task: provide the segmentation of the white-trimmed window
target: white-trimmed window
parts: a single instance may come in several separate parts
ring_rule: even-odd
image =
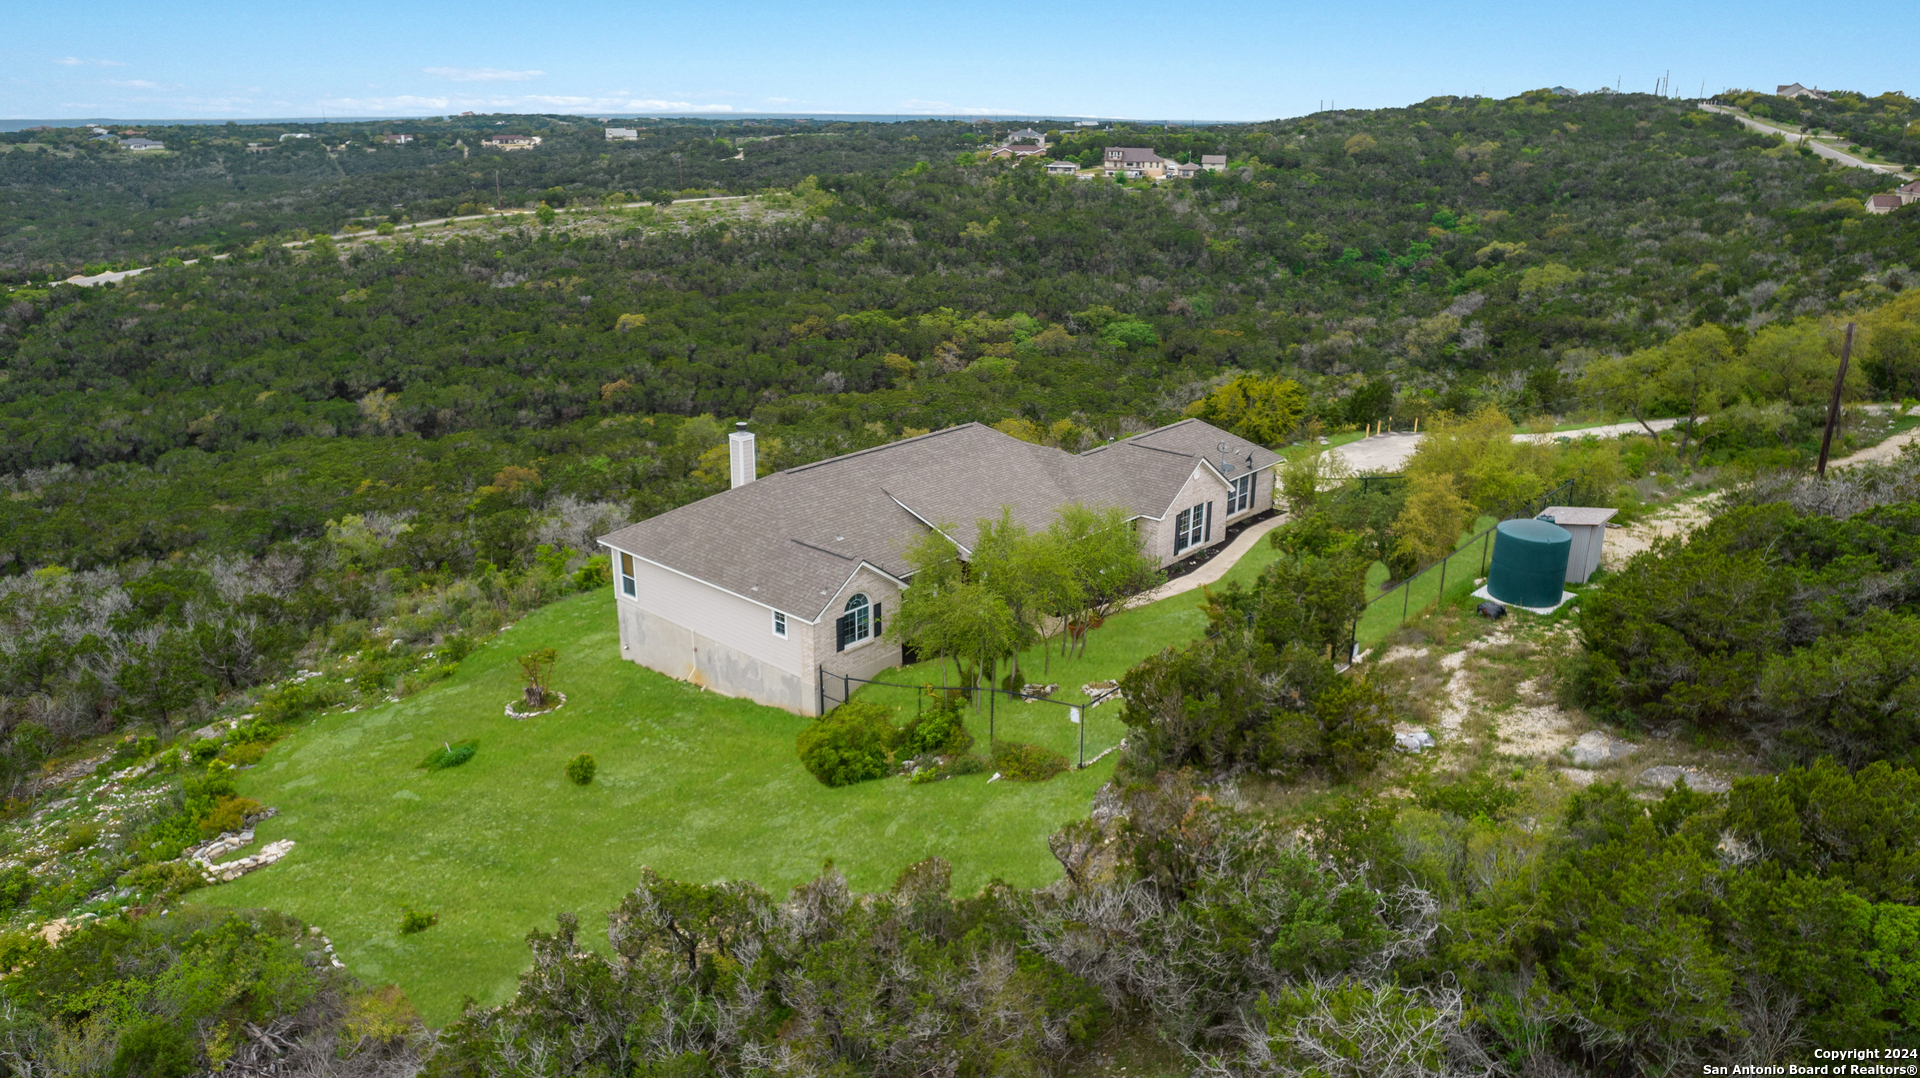
[[[1251,508],[1253,503],[1255,481],[1257,473],[1250,472],[1231,481],[1231,491],[1228,501],[1227,515],[1231,516]]]
[[[775,610],[772,614],[772,632],[776,637],[783,638],[788,637],[787,618],[786,613]]]
[[[1176,514],[1175,529],[1175,554],[1190,548],[1202,545],[1210,540],[1210,524],[1212,512],[1212,502],[1206,502]]]
[[[836,623],[836,651],[842,651],[858,643],[879,637],[882,631],[881,604],[872,602],[865,593],[856,593],[847,601],[843,613]]]
[[[633,557],[630,553],[619,552],[620,566],[620,584],[622,593],[629,597],[637,598],[637,584],[635,574]]]

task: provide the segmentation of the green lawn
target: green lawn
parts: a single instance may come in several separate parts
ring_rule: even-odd
[[[1485,561],[1490,555],[1492,535],[1473,538],[1499,522],[1491,516],[1481,516],[1462,537],[1455,553],[1446,557],[1444,576],[1439,563],[1415,577],[1411,585],[1372,601],[1361,614],[1355,634],[1359,647],[1364,649],[1382,639],[1446,597],[1457,597],[1474,591],[1476,579],[1484,575]],[[1376,562],[1370,569],[1368,580],[1374,591],[1388,579],[1385,564]]]
[[[233,883],[193,893],[198,902],[282,909],[324,929],[351,970],[373,982],[397,981],[434,1026],[456,1017],[463,995],[495,1003],[510,995],[527,958],[523,937],[564,909],[580,913],[589,942],[603,943],[604,913],[632,887],[643,865],[689,880],[748,878],[781,895],[832,859],[858,889],[885,889],[903,866],[935,854],[953,862],[956,892],[973,892],[993,878],[1031,887],[1058,877],[1044,837],[1086,810],[1114,760],[1032,786],[971,776],[916,787],[898,778],[828,790],[807,774],[794,758],[794,738],[808,719],[703,691],[621,660],[608,595],[597,592],[556,603],[528,617],[462,663],[454,678],[397,704],[321,717],[281,741],[258,766],[240,775],[240,791],[281,811],[259,828],[258,845],[288,837],[299,843],[284,861]],[[1120,614],[1092,636],[1089,658],[1055,666],[1051,680],[1078,684],[1117,675],[1151,650],[1190,639],[1204,627],[1195,592]],[[554,680],[569,702],[554,714],[521,722],[502,715],[521,684],[515,657],[536,647],[555,647],[562,656]],[[1002,710],[1004,734],[1068,750],[1076,731],[1059,708],[1028,704]],[[430,774],[414,767],[431,747],[477,737],[479,755],[461,768]],[[1117,706],[1103,706],[1088,714],[1088,757],[1118,740]],[[586,789],[565,782],[563,764],[581,751],[595,755],[600,774]],[[405,938],[396,931],[403,904],[439,914],[438,926]],[[1232,571],[1246,577],[1273,557],[1263,542]]]

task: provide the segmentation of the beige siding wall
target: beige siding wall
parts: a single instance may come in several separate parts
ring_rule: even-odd
[[[637,598],[623,595],[616,567],[614,588],[623,657],[662,673],[728,695],[810,714],[815,694],[807,659],[811,645],[810,626],[790,614],[786,640],[773,635],[770,609],[635,558]]]

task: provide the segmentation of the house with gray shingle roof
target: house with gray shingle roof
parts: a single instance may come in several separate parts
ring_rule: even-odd
[[[611,556],[621,657],[705,688],[812,716],[820,712],[823,675],[870,677],[902,662],[902,648],[883,640],[886,619],[912,581],[906,550],[929,531],[938,531],[969,557],[982,520],[996,519],[1004,506],[1028,529],[1042,529],[1069,503],[1126,509],[1144,548],[1165,567],[1225,541],[1228,528],[1272,508],[1275,453],[1198,420],[1190,419],[1077,454],[1026,442],[975,422],[755,478],[753,434],[732,434],[733,488],[601,537]]]

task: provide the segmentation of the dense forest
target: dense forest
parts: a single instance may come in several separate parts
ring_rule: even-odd
[[[0,873],[0,905],[52,918],[104,893],[161,906],[181,894],[180,851],[254,812],[224,776],[318,711],[418,692],[521,613],[608,581],[596,536],[724,488],[728,428],[751,422],[766,472],[970,420],[1073,451],[1196,413],[1281,449],[1382,421],[1442,431],[1403,486],[1336,497],[1277,537],[1291,559],[1212,608],[1215,636],[1244,623],[1246,647],[1208,641],[1143,662],[1125,682],[1141,699],[1238,698],[1191,730],[1130,704],[1133,747],[1095,815],[1055,836],[1066,880],[1043,891],[950,895],[944,864],[915,865],[889,895],[854,895],[832,869],[782,900],[748,884],[644,880],[591,949],[572,920],[530,939],[534,966],[507,1008],[476,1008],[438,1038],[434,1074],[1051,1073],[1115,1030],[1138,1030],[1197,1074],[1623,1074],[1776,1058],[1802,1036],[1911,1037],[1917,1018],[1912,800],[1920,730],[1903,653],[1913,650],[1914,457],[1831,484],[1805,481],[1846,322],[1858,328],[1848,400],[1920,397],[1920,209],[1867,216],[1860,199],[1891,184],[1679,102],[1643,95],[1533,93],[1230,126],[1059,131],[1048,156],[1090,162],[1109,144],[1228,157],[1227,170],[1166,183],[1054,176],[980,154],[1008,125],[648,121],[630,143],[574,118],[498,117],[345,125],[146,128],[169,152],[134,156],[72,129],[0,138],[0,264],[12,282],[0,325],[0,781],[19,816],[72,745],[120,733],[109,767],[147,767],[173,785],[132,837],[75,845],[67,875]],[[1783,773],[1646,803],[1607,783],[1570,795],[1523,773],[1488,774],[1297,817],[1248,810],[1216,779],[1279,766],[1339,777],[1372,769],[1389,749],[1388,700],[1323,657],[1377,558],[1404,576],[1481,514],[1572,477],[1596,505],[1717,470],[1738,481],[1713,525],[1644,556],[1592,594],[1577,653],[1554,675],[1565,698],[1623,726],[1668,723],[1754,747]],[[85,1073],[186,1073],[219,1050],[265,1060],[238,1029],[280,1030],[318,1073],[413,1073],[429,1044],[407,1006],[338,974],[298,927],[266,913],[92,925],[51,953],[39,936],[9,937],[0,1064],[24,1074],[90,1036]],[[1628,446],[1514,447],[1515,420],[1680,417],[1680,426]],[[1295,745],[1277,685],[1354,722]],[[160,749],[215,711],[246,703],[246,723],[185,753]],[[1863,144],[1912,102],[1835,94],[1859,127]],[[336,241],[333,229],[486,214],[479,224]],[[739,215],[668,205],[689,192],[749,195],[766,213]],[[108,288],[43,283],[103,264],[158,267]],[[1265,387],[1291,402],[1283,430],[1241,409]],[[250,989],[226,999],[195,994],[216,961]],[[493,132],[540,134],[540,147],[503,154],[478,145]],[[1313,626],[1290,596],[1313,588],[1341,597]]]

